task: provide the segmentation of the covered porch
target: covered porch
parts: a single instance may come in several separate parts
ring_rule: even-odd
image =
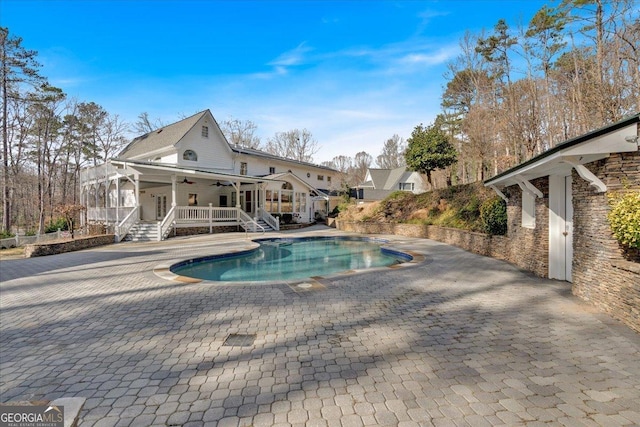
[[[194,169],[148,162],[112,160],[104,164],[83,170],[81,176],[81,201],[87,209],[81,221],[83,225],[100,223],[115,233],[119,240],[125,237],[133,225],[139,222],[158,223],[158,239],[166,238],[171,229],[187,227],[209,227],[212,232],[214,227],[235,225],[249,231],[279,230],[279,218],[284,217],[300,223],[312,223],[314,206],[311,196],[312,190],[305,184],[285,176],[254,177],[215,171]]]

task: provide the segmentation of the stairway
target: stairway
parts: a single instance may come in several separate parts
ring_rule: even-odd
[[[270,232],[274,231],[274,229],[262,219],[257,219],[257,224],[261,226],[265,231],[266,232]],[[261,231],[260,227],[259,229],[258,227],[258,231]]]
[[[158,222],[138,222],[132,226],[124,240],[129,241],[158,241]]]

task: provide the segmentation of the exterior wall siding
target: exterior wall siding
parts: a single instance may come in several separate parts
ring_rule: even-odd
[[[198,167],[231,171],[233,162],[232,153],[218,127],[209,115],[204,115],[197,123],[184,137],[176,146],[177,152],[177,166]],[[191,149],[197,153],[198,161],[193,161],[183,160],[183,154],[186,149]],[[208,126],[208,137],[202,137],[202,126]]]
[[[233,173],[240,174],[240,166],[241,162],[247,162],[247,176],[265,176],[270,174],[270,167],[274,167],[276,173],[284,173],[289,171],[311,186],[318,189],[330,189],[339,187],[339,181],[336,172],[318,167],[302,165],[264,158],[242,155],[238,155],[235,161]],[[322,175],[324,179],[318,181],[318,175]],[[330,182],[327,177],[331,177]]]

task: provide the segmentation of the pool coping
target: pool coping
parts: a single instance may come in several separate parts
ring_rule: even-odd
[[[321,288],[326,288],[324,281],[342,278],[353,275],[393,270],[412,267],[423,263],[426,258],[424,254],[409,250],[405,250],[394,246],[388,239],[377,237],[360,237],[364,240],[376,241],[381,243],[381,249],[394,253],[411,256],[411,260],[387,266],[347,270],[320,276],[313,276],[306,278],[288,279],[264,281],[219,281],[200,279],[175,274],[169,269],[174,265],[198,258],[235,256],[253,251],[260,247],[260,241],[266,241],[276,239],[298,239],[303,240],[307,238],[275,237],[271,238],[260,238],[254,239],[248,244],[241,248],[234,249],[218,254],[169,260],[157,265],[153,270],[154,274],[161,279],[186,284],[194,284],[201,283],[227,286],[231,285],[238,286],[243,286],[287,285],[297,292],[309,292],[309,289],[300,287],[300,285],[311,284],[311,290],[317,290]],[[343,235],[326,236],[329,238],[338,237],[354,238],[354,236],[347,234]]]

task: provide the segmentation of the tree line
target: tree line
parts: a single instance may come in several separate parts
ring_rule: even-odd
[[[543,6],[526,26],[512,27],[504,20],[498,20],[491,31],[478,34],[467,33],[460,42],[461,54],[448,65],[447,82],[442,98],[441,129],[449,135],[458,152],[458,161],[448,172],[456,182],[465,183],[485,179],[537,155],[562,142],[638,112],[640,108],[640,11],[636,0],[563,0],[555,7]]]

